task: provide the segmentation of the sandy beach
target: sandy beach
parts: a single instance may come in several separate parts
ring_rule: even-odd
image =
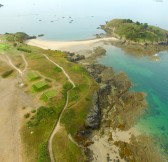
[[[87,40],[71,41],[52,41],[48,40],[34,39],[28,40],[26,43],[29,45],[36,46],[44,49],[59,50],[74,52],[80,51],[83,50],[90,50],[94,47],[99,46],[104,44],[104,42],[112,41],[116,41],[119,39],[112,37],[108,37],[110,38],[105,38],[95,39]]]

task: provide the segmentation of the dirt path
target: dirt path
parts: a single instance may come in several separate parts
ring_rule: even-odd
[[[22,58],[24,62],[25,66],[22,72],[25,73],[25,72],[28,68],[28,64],[26,59],[24,55],[21,55]]]
[[[25,66],[23,70],[21,70],[15,66],[9,56],[5,55],[2,56],[1,55],[0,59],[8,64],[19,73],[21,77],[22,77],[26,70],[27,70],[28,66],[27,60],[26,60],[24,55],[21,55],[21,57],[25,65]],[[3,56],[4,56],[6,57],[4,58]]]
[[[13,64],[9,56],[6,56],[6,58],[10,66],[13,67],[17,72],[18,70],[18,72],[22,77],[23,73],[23,72]]]
[[[67,72],[65,71],[63,67],[62,67],[58,64],[56,63],[47,56],[44,54],[42,55],[49,61],[61,69],[67,78],[69,82],[73,85],[73,88],[75,88],[75,84],[74,83],[71,79]]]
[[[48,146],[48,148],[50,156],[51,162],[55,162],[54,153],[53,154],[52,143],[53,139],[55,135],[58,131],[60,127],[60,121],[64,112],[68,105],[69,101],[69,93],[70,89],[67,93],[67,96],[66,103],[59,117],[54,129],[53,130],[53,131],[49,139]],[[67,72],[65,71],[63,67],[56,63],[47,56],[43,54],[44,57],[49,61],[61,69],[67,78],[69,82],[73,85],[73,88],[71,90],[74,88],[75,88],[75,84],[71,79]]]

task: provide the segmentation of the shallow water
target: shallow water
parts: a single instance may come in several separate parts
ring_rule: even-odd
[[[99,63],[103,64],[107,66],[111,66],[117,72],[125,71],[129,77],[132,81],[134,85],[133,90],[146,92],[147,96],[148,108],[146,114],[137,122],[136,126],[139,130],[148,135],[153,135],[151,136],[156,137],[160,144],[164,145],[164,149],[168,149],[167,147],[168,141],[168,69],[168,52],[163,52],[159,53],[160,61],[152,61],[150,57],[135,57],[126,53],[120,49],[115,47],[107,46],[107,55],[99,59]]]

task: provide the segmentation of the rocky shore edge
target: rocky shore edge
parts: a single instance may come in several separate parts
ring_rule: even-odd
[[[144,44],[132,43],[125,41],[120,40],[115,42],[113,41],[109,41],[111,45],[113,45],[122,49],[127,52],[132,54],[135,55],[142,56],[140,55],[152,56],[160,52],[164,51],[168,51],[168,45],[152,44]]]
[[[135,92],[130,90],[132,84],[125,73],[116,74],[111,67],[107,67],[96,63],[94,59],[101,56],[106,53],[105,49],[98,47],[92,51],[93,55],[92,57],[86,59],[82,56],[78,57],[77,61],[82,64],[99,86],[100,88],[95,93],[93,97],[93,105],[83,127],[78,131],[76,135],[76,139],[80,145],[84,148],[87,159],[88,162],[92,161],[101,160],[102,157],[99,159],[98,155],[95,156],[96,149],[102,149],[95,146],[102,147],[106,147],[105,153],[107,153],[106,157],[107,161],[122,162],[122,161],[131,162],[135,162],[146,161],[151,162],[166,161],[160,153],[158,149],[154,145],[154,140],[149,137],[148,136],[130,131],[133,127],[137,120],[146,110],[147,104],[145,98],[146,94],[142,92]]]

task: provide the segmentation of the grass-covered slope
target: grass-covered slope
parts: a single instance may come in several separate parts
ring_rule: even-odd
[[[28,64],[28,68],[24,74],[23,81],[26,86],[23,88],[24,92],[31,96],[38,107],[34,106],[31,112],[28,107],[23,107],[22,114],[23,112],[23,120],[21,132],[24,160],[26,162],[50,162],[50,159],[48,149],[48,141],[62,110],[65,105],[67,97],[67,91],[69,91],[69,98],[68,106],[63,115],[61,121],[61,129],[55,137],[53,143],[53,150],[56,160],[63,162],[69,162],[71,158],[75,162],[86,160],[82,151],[82,150],[69,139],[68,135],[71,134],[72,138],[74,139],[76,133],[84,123],[87,114],[92,104],[92,96],[97,88],[97,84],[95,82],[86,71],[85,69],[78,64],[67,61],[67,56],[64,52],[48,50],[45,50],[27,45],[21,42],[25,40],[25,34],[21,33],[21,40],[19,32],[19,40],[18,38],[18,34],[6,34],[0,37],[0,54],[7,55],[13,60],[17,59],[21,62],[20,69],[24,69],[24,64],[21,56],[23,54]],[[77,87],[70,91],[71,86],[62,70],[47,60],[43,55],[44,54],[52,60],[64,68]],[[4,70],[7,65],[6,65],[0,67],[0,76],[9,71],[6,70],[13,70],[11,68]],[[14,75],[9,77],[15,77],[18,73],[14,70]],[[40,90],[35,90],[40,87]],[[67,156],[61,156],[65,154]],[[47,84],[47,89],[45,88]]]
[[[168,31],[165,30],[155,26],[148,25],[147,23],[133,22],[132,20],[128,19],[113,19],[113,20],[106,23],[106,25],[102,25],[102,29],[106,32],[108,36],[114,36],[119,38],[120,39],[128,40],[140,43],[144,43],[145,42],[149,43],[162,42],[166,42],[168,37]]]

